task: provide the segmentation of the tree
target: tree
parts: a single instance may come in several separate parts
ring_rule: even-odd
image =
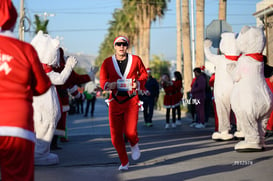
[[[108,29],[108,33],[105,39],[101,45],[101,49],[99,51],[99,55],[96,59],[96,65],[100,65],[105,58],[106,57],[111,55],[110,52],[113,53],[113,45],[112,43],[115,37],[122,34],[128,37],[130,41],[131,48],[129,52],[133,49],[135,50],[137,54],[141,57],[146,67],[149,66],[150,42],[150,28],[151,22],[163,16],[167,6],[166,0],[152,0],[154,1],[146,0],[122,0],[123,5],[122,9],[116,10],[113,14],[113,19],[110,23],[110,28]]]
[[[136,19],[135,17],[137,27],[138,27],[139,32],[139,36],[137,40],[138,41],[137,45],[141,47],[136,49],[140,50],[137,52],[142,59],[144,63],[144,64],[147,68],[149,66],[150,54],[150,30],[152,21],[154,21],[158,18],[162,18],[164,15],[164,13],[167,9],[167,1],[165,0],[133,0],[137,2],[136,5],[137,5],[136,12]]]
[[[194,66],[198,67],[202,66],[205,64],[204,61],[205,57],[204,56],[204,48],[203,44],[204,40],[204,1],[206,0],[196,0],[196,50],[198,50],[199,51],[195,51],[196,55],[196,65]]]
[[[158,80],[160,80],[161,75],[164,73],[169,73],[170,63],[169,61],[165,60],[163,56],[161,55],[162,56],[156,55],[152,55],[152,58],[150,64],[150,68],[151,68],[153,73],[153,77],[157,79]]]
[[[176,15],[177,31],[177,50],[176,54],[177,52],[176,63],[176,70],[180,72],[182,72],[182,37],[181,37],[182,35],[181,30],[182,32],[181,25],[181,0],[176,0]]]
[[[182,27],[183,53],[184,71],[183,69],[184,77],[184,94],[186,97],[188,90],[189,92],[191,88],[192,76],[192,62],[190,44],[190,32],[189,13],[189,1],[187,0],[182,0]]]
[[[36,34],[41,30],[42,30],[44,34],[48,34],[47,27],[47,26],[49,22],[49,20],[41,21],[39,16],[35,14],[34,17],[35,15],[35,22],[34,22],[36,27],[35,30],[35,34]]]

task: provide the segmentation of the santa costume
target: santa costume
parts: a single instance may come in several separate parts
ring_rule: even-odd
[[[29,44],[16,39],[10,30],[12,30],[16,22],[17,17],[17,13],[15,8],[10,0],[1,0],[0,3],[0,82],[1,80],[0,89],[0,159],[1,177],[3,181],[19,180],[24,181],[30,181],[34,180],[34,152],[35,138],[33,122],[33,106],[32,108],[33,95],[40,95],[47,91],[51,84],[50,80],[44,72],[35,49]]]
[[[130,54],[126,53],[127,57],[127,65],[124,66],[124,73],[122,74],[118,64],[119,64],[116,58],[116,55],[106,58],[103,63],[100,70],[100,85],[103,90],[109,90],[108,84],[113,83],[117,83],[116,89],[112,89],[111,88],[112,92],[109,99],[109,120],[112,143],[115,148],[116,149],[121,162],[120,170],[123,168],[128,168],[129,163],[127,154],[123,135],[125,134],[126,137],[130,143],[132,151],[132,157],[134,160],[139,158],[140,154],[139,150],[137,150],[139,154],[134,156],[134,149],[139,149],[138,146],[139,139],[137,131],[138,116],[139,108],[138,104],[139,100],[138,94],[138,90],[144,89],[146,81],[148,76],[145,68],[141,58],[135,55]],[[125,42],[129,44],[128,38],[122,36],[118,36],[114,41],[114,46],[121,41]],[[132,85],[135,81],[139,86],[136,88],[132,88]]]
[[[52,149],[58,149],[57,140],[58,136],[62,136],[60,140],[65,142],[69,140],[67,138],[66,127],[66,123],[67,113],[70,109],[69,102],[69,93],[73,98],[78,99],[84,99],[84,95],[78,91],[78,87],[77,85],[81,84],[94,80],[94,74],[92,73],[81,75],[77,74],[73,69],[69,77],[66,82],[62,85],[56,85],[57,91],[60,98],[60,100],[62,108],[62,112],[60,120],[58,122],[57,127],[55,131],[55,135],[53,138],[51,146]],[[61,73],[62,72],[65,66],[65,61],[64,52],[62,48],[59,48],[60,56],[60,65],[53,67],[53,71]]]
[[[174,129],[176,126],[176,111],[175,107],[181,104],[177,98],[177,90],[175,86],[174,87],[174,82],[170,80],[169,74],[164,74],[162,77],[161,86],[163,87],[165,94],[164,96],[163,105],[166,109],[166,121],[165,128],[168,129],[170,128],[170,113],[172,109],[172,123],[171,125]]]

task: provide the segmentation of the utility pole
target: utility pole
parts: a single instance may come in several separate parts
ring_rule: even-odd
[[[23,41],[24,41],[24,0],[21,0],[20,7],[20,16],[19,21],[20,19],[19,24],[19,39]]]
[[[176,14],[177,30],[177,49],[176,70],[182,73],[182,30],[181,25],[182,27],[181,20],[181,0],[176,0]]]
[[[191,47],[192,61],[192,67],[193,69],[196,65],[195,64],[195,40],[194,25],[194,5],[193,0],[191,0],[191,45],[192,49]]]
[[[226,13],[227,3],[226,5],[227,1],[228,0],[219,0],[219,18],[217,19],[222,20],[226,20]]]

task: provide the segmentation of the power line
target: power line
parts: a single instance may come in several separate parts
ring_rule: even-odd
[[[83,32],[98,31],[108,31],[108,29],[102,28],[96,28],[84,29],[80,28],[82,29],[66,29],[50,30],[50,32],[56,32],[54,33],[59,32]],[[162,26],[160,27],[151,27],[151,29],[157,29],[161,30],[166,29],[175,29],[178,27],[174,26]],[[252,23],[245,23],[243,24],[239,23],[237,24],[231,24],[231,26],[242,26],[246,24],[251,25],[256,25]],[[35,31],[31,31],[29,32],[33,32]]]

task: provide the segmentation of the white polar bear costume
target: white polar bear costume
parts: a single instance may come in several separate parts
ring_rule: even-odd
[[[74,56],[68,59],[64,69],[61,73],[54,72],[50,67],[58,64],[59,60],[59,55],[58,49],[60,44],[59,40],[51,38],[49,35],[45,34],[40,30],[37,35],[32,39],[31,43],[36,50],[38,54],[40,60],[43,65],[48,67],[48,70],[45,70],[51,81],[52,85],[50,89],[44,94],[40,96],[33,96],[34,120],[34,127],[36,135],[35,152],[35,165],[51,165],[59,163],[58,155],[50,153],[50,144],[52,140],[56,127],[57,123],[61,116],[61,108],[58,96],[55,85],[61,85],[65,83],[72,71],[77,62]]]
[[[233,135],[229,133],[230,127],[230,115],[231,109],[230,100],[230,96],[233,86],[233,81],[231,77],[226,70],[227,64],[237,61],[239,57],[240,53],[236,46],[236,38],[234,33],[230,32],[221,33],[220,50],[224,54],[220,55],[215,55],[209,50],[213,43],[209,40],[205,40],[204,45],[204,51],[206,56],[208,60],[214,64],[216,68],[215,73],[214,94],[217,113],[218,118],[219,122],[219,131],[212,134],[212,140],[229,140],[233,139]]]
[[[236,151],[262,151],[264,148],[264,133],[266,125],[271,113],[273,104],[273,97],[271,92],[265,81],[264,72],[264,65],[262,53],[265,45],[265,38],[263,30],[261,28],[244,26],[241,31],[236,41],[237,46],[243,54],[239,59],[236,65],[232,64],[228,65],[228,72],[230,72],[235,83],[231,95],[231,105],[232,109],[235,113],[238,125],[239,123],[245,136],[245,140],[238,143],[234,146]]]

